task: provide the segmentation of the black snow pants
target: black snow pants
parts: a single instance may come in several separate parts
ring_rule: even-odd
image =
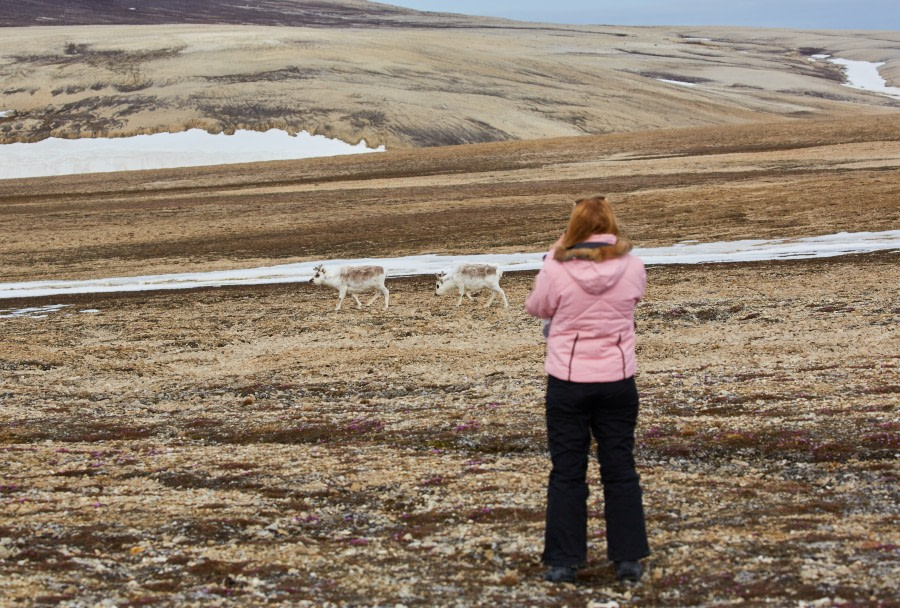
[[[581,566],[587,562],[587,500],[589,493],[586,476],[592,433],[597,442],[603,489],[608,557],[614,561],[635,561],[649,555],[639,475],[636,471],[633,457],[634,437],[639,401],[634,377],[620,381],[599,383],[579,383],[564,381],[549,375],[546,397],[546,413],[549,449],[552,461],[552,470],[549,476],[544,550],[541,561],[550,566]]]

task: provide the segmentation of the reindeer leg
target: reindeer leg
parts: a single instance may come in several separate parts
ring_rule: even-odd
[[[366,303],[367,307],[371,305],[377,298],[381,296],[381,294],[379,293],[375,293]]]
[[[346,287],[343,287],[339,289],[339,298],[337,306],[335,310],[340,310],[341,308],[342,303],[346,295],[347,290]]]
[[[486,303],[485,302],[484,308],[489,308],[496,294],[492,289],[490,295],[490,296]]]
[[[389,305],[389,291],[386,287],[382,287],[382,288],[385,301],[384,309],[388,309]]]
[[[497,290],[498,289],[503,301],[505,309],[509,307],[509,304],[507,298],[503,289],[498,286]]]
[[[361,302],[355,293],[351,293],[351,295],[356,302],[359,310],[360,309],[362,308],[362,304]]]
[[[461,305],[465,291],[463,287],[459,287],[459,298],[457,304],[458,308]]]

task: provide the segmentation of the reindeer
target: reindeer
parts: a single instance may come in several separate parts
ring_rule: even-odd
[[[358,308],[362,309],[362,304],[356,294],[366,292],[376,291],[381,293],[376,293],[365,305],[370,306],[383,293],[385,302],[384,306],[386,310],[389,305],[389,291],[385,286],[385,269],[380,266],[347,266],[336,268],[326,268],[322,265],[314,267],[314,275],[309,282],[316,285],[325,285],[338,290],[339,300],[335,310],[339,310],[347,293],[351,295],[357,304]]]
[[[449,273],[438,274],[435,290],[435,295],[443,295],[455,288],[460,295],[456,306],[460,306],[464,295],[472,299],[472,294],[484,289],[492,290],[490,297],[484,306],[486,308],[490,306],[496,294],[500,293],[505,307],[509,306],[505,293],[498,284],[503,272],[496,266],[484,264],[461,264]]]

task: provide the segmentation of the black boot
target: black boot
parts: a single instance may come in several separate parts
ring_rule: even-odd
[[[616,576],[619,581],[626,582],[638,582],[642,576],[643,572],[643,568],[639,561],[617,561],[615,565]]]
[[[551,566],[544,575],[544,580],[548,582],[559,583],[576,583],[576,568],[565,566]]]

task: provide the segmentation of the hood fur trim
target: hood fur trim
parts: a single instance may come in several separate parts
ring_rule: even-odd
[[[616,243],[608,246],[593,248],[575,248],[566,250],[562,250],[558,248],[554,254],[554,259],[561,262],[573,260],[585,260],[597,262],[602,262],[614,258],[621,257],[629,253],[633,247],[631,242],[627,239],[619,237]]]

